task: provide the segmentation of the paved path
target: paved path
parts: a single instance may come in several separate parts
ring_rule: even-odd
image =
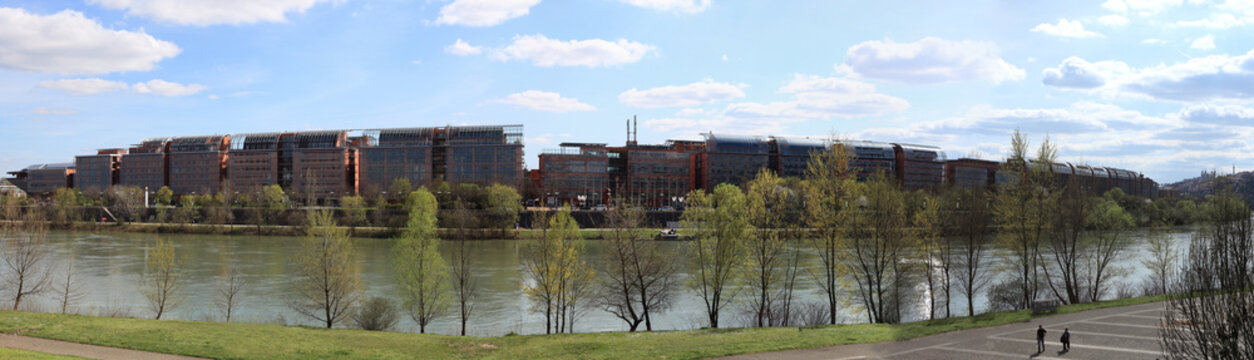
[[[724,358],[741,360],[756,359],[973,359],[1096,359],[1101,360],[1158,359],[1163,357],[1158,340],[1158,326],[1165,304],[1158,302],[1138,305],[1101,309],[1034,319],[1028,322],[944,333],[910,340],[742,355]],[[1046,352],[1036,354],[1035,333],[1038,325],[1043,325],[1049,332],[1046,338]],[[1068,353],[1061,353],[1061,344],[1057,341],[1064,328],[1070,328],[1072,348]]]
[[[52,354],[67,355],[92,359],[115,360],[196,360],[200,358],[182,356],[100,346],[44,339],[8,334],[0,334],[0,347],[4,347]]]

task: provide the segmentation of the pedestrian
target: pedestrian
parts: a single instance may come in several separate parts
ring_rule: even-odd
[[[1037,336],[1037,353],[1042,353],[1045,349],[1045,338],[1047,331],[1040,325],[1038,325]]]
[[[1064,328],[1064,332],[1061,336],[1060,341],[1063,347],[1063,352],[1068,352],[1070,348],[1070,337],[1069,328]]]

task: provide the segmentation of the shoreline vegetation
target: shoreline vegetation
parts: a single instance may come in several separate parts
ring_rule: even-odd
[[[98,317],[10,311],[0,311],[0,333],[163,353],[224,359],[388,359],[411,358],[417,353],[430,358],[461,358],[637,359],[641,358],[694,359],[773,351],[904,340],[954,331],[1024,322],[1038,317],[1104,308],[1164,301],[1167,297],[1158,295],[1061,306],[1056,313],[1037,316],[1026,310],[991,312],[969,317],[956,317],[897,324],[850,324],[780,327],[684,330],[646,332],[613,332],[482,337],[371,331],[341,328],[329,329],[304,326]]]
[[[255,225],[225,224],[184,224],[131,222],[127,223],[99,222],[80,222],[65,224],[48,224],[52,230],[77,232],[115,232],[165,234],[190,234],[213,235],[284,237],[300,238],[307,235],[307,228],[303,226],[283,225],[266,225],[259,227]],[[525,228],[505,230],[493,229],[467,229],[442,228],[437,229],[440,239],[452,240],[463,234],[470,240],[531,240],[543,238],[543,229],[529,229]],[[352,238],[370,238],[391,239],[399,235],[404,229],[396,229],[385,227],[360,227],[346,228]],[[604,228],[580,229],[582,237],[589,240],[600,240],[614,229]],[[17,224],[21,221],[0,220],[0,224],[13,222]],[[659,228],[646,230],[663,230]]]

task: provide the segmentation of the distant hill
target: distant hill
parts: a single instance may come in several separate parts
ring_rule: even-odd
[[[1220,175],[1213,171],[1209,172],[1204,172],[1198,177],[1187,179],[1174,183],[1164,185],[1163,188],[1174,191],[1181,196],[1202,197],[1212,193],[1212,183],[1217,179],[1221,179],[1232,184],[1236,192],[1242,196],[1248,204],[1254,204],[1254,172],[1248,171],[1231,174]]]

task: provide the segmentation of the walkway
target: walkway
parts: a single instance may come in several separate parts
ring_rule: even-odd
[[[734,356],[725,359],[970,359],[1096,359],[1101,360],[1154,359],[1163,358],[1158,340],[1158,326],[1165,304],[1158,302],[1146,304],[1102,309],[1038,318],[1026,323],[1017,323],[985,328],[958,331],[901,341],[850,345],[822,348],[785,351]],[[1046,338],[1046,352],[1036,354],[1035,333],[1038,325],[1043,325],[1049,332]],[[1070,328],[1072,347],[1068,353],[1061,353],[1061,344],[1057,341],[1064,328]]]
[[[92,345],[6,334],[0,334],[0,347],[18,349],[53,354],[74,356],[91,359],[114,360],[196,360],[200,358],[182,356]]]

